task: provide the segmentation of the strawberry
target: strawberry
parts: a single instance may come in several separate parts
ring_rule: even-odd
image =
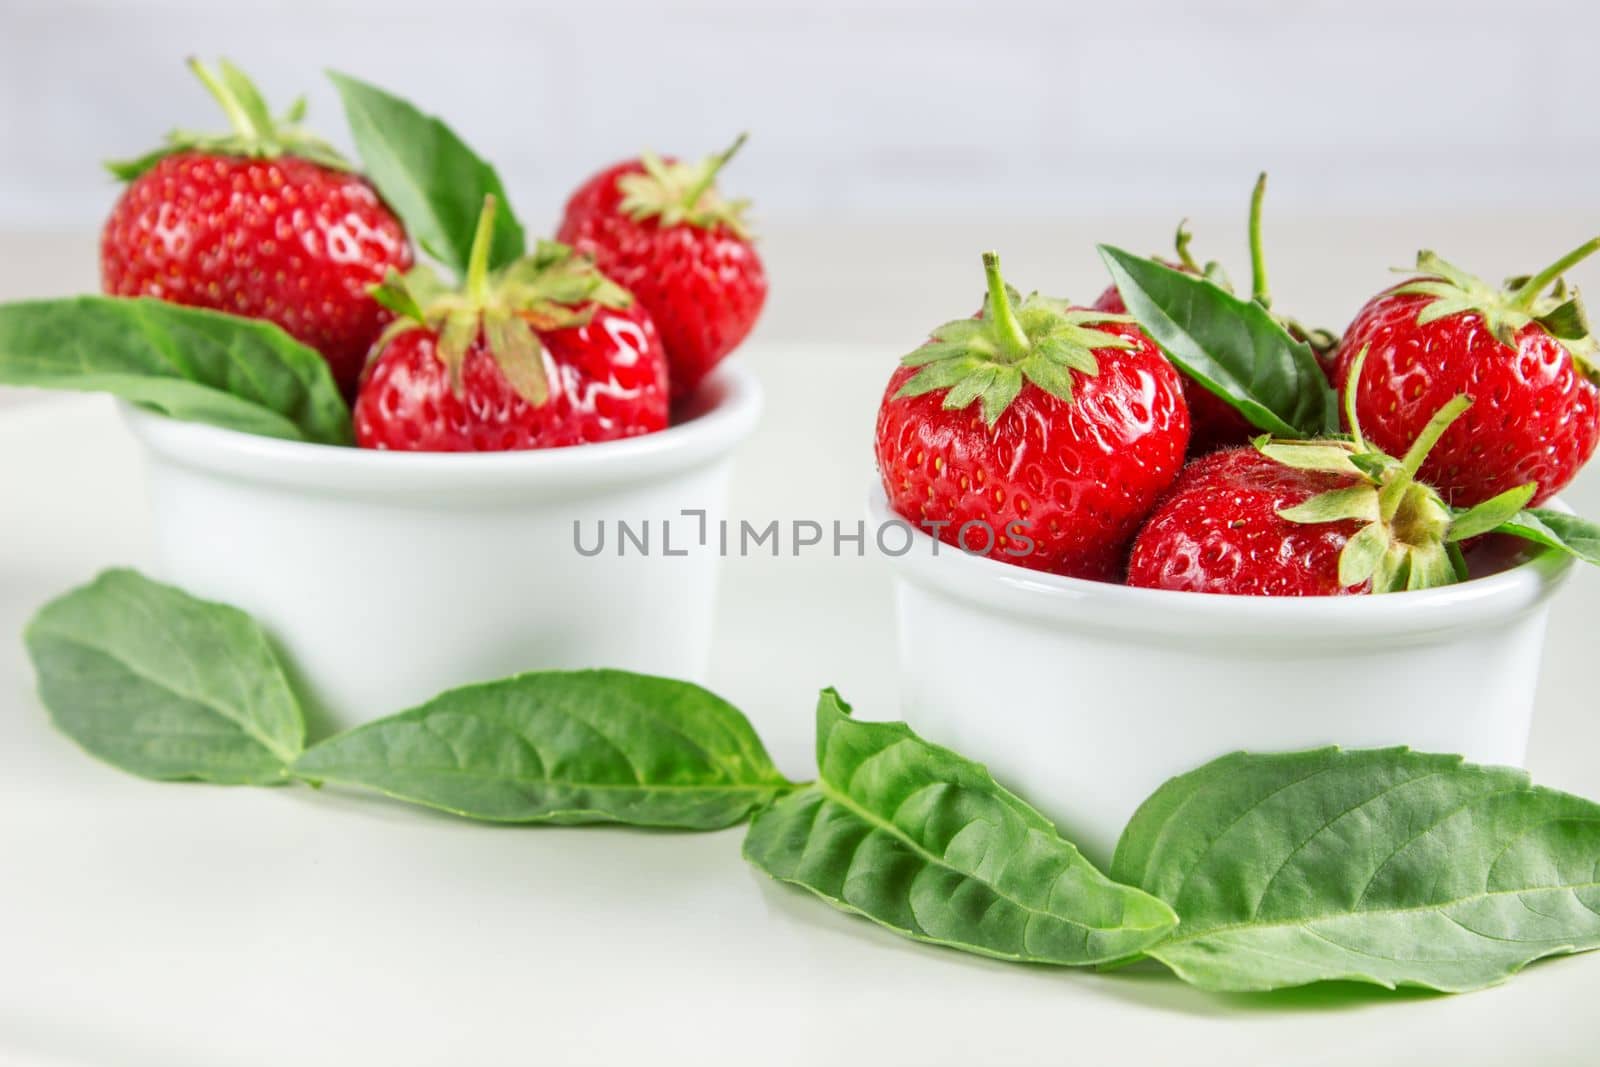
[[[1243,444],[1259,432],[1236,408],[1184,374],[1183,379],[1184,395],[1189,406],[1192,428],[1189,454],[1198,456],[1220,448]],[[1267,175],[1263,172],[1258,178],[1252,194],[1248,227],[1252,267],[1252,298],[1265,307],[1271,307],[1261,236],[1261,212]],[[1192,237],[1185,219],[1178,227],[1175,244],[1178,261],[1161,260],[1167,267],[1207,279],[1229,292],[1234,290],[1221,265],[1211,260],[1202,267],[1188,251]],[[1333,366],[1332,353],[1338,341],[1329,331],[1304,327],[1298,321],[1279,315],[1278,319],[1290,335],[1309,344],[1319,363],[1331,379]],[[1120,291],[1113,285],[1106,288],[1092,306],[1098,309],[1125,315],[1127,308]]]
[[[1248,445],[1213,452],[1191,462],[1135,539],[1130,556],[1127,581],[1132,586],[1199,592],[1289,596],[1326,595],[1363,591],[1339,583],[1338,556],[1361,525],[1354,519],[1318,525],[1299,524],[1280,515],[1280,511],[1298,506],[1317,495],[1357,484],[1355,476],[1290,468]]]
[[[1493,287],[1426,251],[1418,254],[1418,276],[1378,295],[1361,308],[1339,348],[1338,382],[1343,389],[1355,360],[1365,352],[1368,369],[1355,393],[1355,409],[1371,441],[1390,450],[1417,433],[1431,412],[1453,394],[1468,393],[1480,402],[1442,438],[1420,473],[1454,504],[1471,506],[1529,481],[1537,484],[1536,504],[1563,489],[1595,451],[1600,431],[1600,361],[1576,292],[1568,293],[1559,275],[1600,247],[1597,237],[1530,278],[1511,280],[1504,289]]]
[[[747,201],[724,201],[713,184],[718,173],[746,140],[742,134],[726,152],[691,165],[649,154],[608,168],[584,183],[569,199],[557,238],[593,258],[600,271],[634,294],[655,322],[670,361],[673,398],[678,400],[693,392],[703,378],[746,337],[760,313],[767,294],[767,279],[744,222]]]
[[[323,354],[340,386],[351,393],[367,350],[389,317],[367,291],[391,269],[406,270],[413,260],[405,229],[366,181],[352,172],[332,148],[299,128],[304,102],[297,103],[282,120],[274,120],[252,82],[224,60],[215,72],[196,60],[189,64],[222,106],[234,126],[233,134],[214,136],[173,133],[165,146],[139,160],[111,165],[112,172],[129,183],[104,226],[101,243],[102,288],[114,296],[147,296],[269,320]]]
[[[556,242],[541,242],[534,254],[491,273],[487,268],[496,203],[490,196],[478,221],[464,292],[449,291],[423,266],[404,276],[392,273],[376,295],[399,316],[375,345],[354,408],[356,443],[367,448],[424,451],[493,451],[555,447],[618,439],[661,430],[668,424],[667,362],[649,315],[583,258]]]
[[[1521,511],[1535,492],[1532,484],[1520,486],[1462,513],[1449,508],[1436,490],[1416,477],[1430,451],[1474,403],[1464,395],[1452,398],[1428,422],[1400,460],[1372,447],[1354,418],[1349,440],[1278,441],[1262,436],[1253,447],[1226,449],[1191,463],[1139,533],[1129,557],[1128,584],[1146,588],[1257,596],[1307,596],[1395,592],[1450,584],[1468,577],[1459,542],[1494,529]]]
[[[906,357],[887,385],[877,420],[876,453],[884,488],[893,509],[945,541],[1032,569],[1103,580],[1120,577],[1128,543],[1151,508],[1179,474],[1190,428],[1179,376],[1152,341],[1127,318],[1035,295],[1021,301],[1003,282],[997,256],[984,254],[988,293],[981,315],[941,325],[928,343]]]

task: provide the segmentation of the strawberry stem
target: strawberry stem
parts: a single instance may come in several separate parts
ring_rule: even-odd
[[[494,240],[494,226],[496,211],[496,196],[487,193],[478,220],[469,254],[469,258],[465,283],[467,299],[474,307],[483,307],[488,295],[488,266],[489,256]]]
[[[1262,236],[1262,209],[1267,178],[1266,172],[1260,172],[1251,195],[1248,228],[1248,236],[1252,276],[1252,299],[1264,308],[1270,308],[1271,300],[1266,272]]]
[[[720,171],[744,145],[748,138],[748,132],[741,132],[732,144],[724,151],[706,161],[703,175],[688,190],[683,201],[683,207],[687,210],[693,210],[702,196],[712,185]]]
[[[1189,246],[1192,240],[1192,234],[1189,228],[1189,219],[1183,219],[1178,226],[1174,241],[1176,253],[1183,268],[1198,275],[1203,273],[1199,265],[1195,260],[1189,250]]]
[[[1010,304],[1001,272],[998,254],[993,251],[985,251],[982,256],[986,276],[989,299],[989,315],[999,340],[1008,355],[1014,358],[1021,358],[1029,352],[1030,344]]]
[[[1563,273],[1600,249],[1600,237],[1595,237],[1574,249],[1543,270],[1529,278],[1511,296],[1510,303],[1513,308],[1525,311],[1530,309],[1543,291]]]
[[[249,141],[265,141],[272,131],[260,129],[247,110],[219,76],[206,64],[196,57],[189,57],[186,62],[192,72],[196,75],[219,105],[236,133]]]

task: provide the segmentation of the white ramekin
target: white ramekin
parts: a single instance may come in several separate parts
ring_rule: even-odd
[[[901,713],[923,735],[989,765],[996,777],[1051,816],[1092,859],[1108,861],[1117,837],[1136,807],[1163,781],[1231,751],[1406,745],[1418,750],[1457,753],[1477,762],[1519,765],[1525,756],[1550,597],[1569,571],[1571,558],[1547,549],[1508,570],[1451,587],[1371,598],[1256,598],[1149,590],[1048,575],[959,551],[917,530],[908,553],[894,557]],[[867,506],[876,523],[899,521],[875,482]]]
[[[713,545],[698,544],[699,518],[681,513],[703,509],[712,525],[722,516],[733,450],[756,426],[760,389],[748,371],[730,364],[706,382],[679,423],[658,433],[622,441],[548,450],[483,454],[392,453],[289,442],[182,422],[124,404],[123,417],[144,446],[160,576],[197,596],[233,604],[258,618],[285,652],[308,703],[325,726],[346,726],[410,707],[449,687],[534,669],[609,666],[690,679],[702,678],[707,667],[718,561]],[[629,542],[619,556],[618,520],[635,531],[651,526],[648,555]],[[575,523],[590,549],[605,523],[605,550],[591,558],[575,548]],[[672,544],[661,541],[670,521]]]

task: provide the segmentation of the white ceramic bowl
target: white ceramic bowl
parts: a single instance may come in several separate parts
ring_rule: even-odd
[[[534,669],[609,666],[690,679],[701,679],[707,667],[718,561],[714,548],[698,545],[699,521],[680,512],[703,508],[711,524],[722,516],[733,450],[754,428],[760,409],[760,389],[749,372],[730,364],[708,379],[678,424],[658,433],[621,441],[548,450],[483,454],[392,453],[289,442],[183,422],[124,405],[123,416],[145,449],[160,576],[193,594],[229,603],[254,614],[286,652],[308,702],[326,726],[347,726],[414,705],[452,686]],[[618,554],[617,521],[651,525],[650,552]],[[589,558],[575,549],[574,523],[581,523],[583,544],[593,548],[600,520],[606,523],[605,551]],[[663,521],[672,524],[672,556],[661,542]]]
[[[902,714],[919,732],[988,765],[998,779],[1048,813],[1091,858],[1108,861],[1118,835],[1138,805],[1163,781],[1231,751],[1405,745],[1419,750],[1458,753],[1478,762],[1518,765],[1525,755],[1550,597],[1568,572],[1571,558],[1547,549],[1504,571],[1447,588],[1377,597],[1259,598],[1148,590],[1049,575],[961,552],[918,531],[906,554],[894,558]],[[878,524],[897,520],[875,483],[867,507]]]

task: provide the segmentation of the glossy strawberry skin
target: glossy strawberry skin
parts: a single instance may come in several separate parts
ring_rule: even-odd
[[[413,260],[404,228],[363,178],[293,157],[257,159],[184,152],[165,157],[128,185],[105,225],[101,241],[102,284],[106,293],[121,296],[147,296],[268,320],[323,354],[342,389],[352,392],[368,350],[390,317],[367,292],[391,268],[404,272]]]
[[[1133,340],[1133,349],[1096,349],[1099,373],[1091,377],[1074,371],[1072,399],[1065,402],[1028,382],[990,431],[975,404],[957,412],[942,409],[943,392],[904,398],[895,395],[916,369],[900,367],[888,382],[876,425],[876,456],[890,506],[913,524],[946,523],[936,533],[944,543],[959,544],[960,528],[970,521],[986,525],[970,529],[966,548],[983,550],[990,530],[996,538],[990,558],[1041,571],[1100,580],[1120,579],[1129,540],[1181,469],[1190,425],[1178,373],[1150,339],[1132,324],[1106,323],[1094,327]],[[1031,554],[1011,555],[1026,546],[1007,532],[1015,522],[1034,545]]]
[[[452,392],[444,363],[437,357],[437,334],[421,325],[394,335],[366,369],[354,410],[357,444],[365,448],[440,452],[517,450],[558,447],[614,440],[659,431],[668,425],[667,363],[649,316],[636,305],[627,309],[596,308],[593,318],[584,325],[540,332],[550,396],[543,405],[532,406],[512,389],[480,334],[464,358],[461,394]]]
[[[1260,432],[1235,409],[1180,371],[1183,392],[1189,411],[1191,426],[1189,454],[1195,456],[1244,443]],[[1115,285],[1108,287],[1093,304],[1095,309],[1118,314],[1127,314],[1126,305]],[[1180,265],[1168,263],[1175,269],[1184,270]]]
[[[1530,323],[1517,333],[1515,350],[1497,341],[1476,313],[1457,313],[1420,326],[1415,321],[1429,297],[1388,291],[1367,303],[1347,330],[1338,352],[1337,386],[1343,393],[1353,361],[1364,348],[1368,352],[1356,393],[1356,411],[1363,433],[1376,447],[1401,456],[1435,412],[1460,393],[1473,397],[1473,406],[1445,433],[1422,466],[1420,476],[1454,506],[1467,507],[1529,482],[1538,483],[1537,505],[1565,487],[1594,453],[1600,437],[1600,387],[1577,370],[1571,354],[1541,326]]]
[[[1135,539],[1129,559],[1127,581],[1131,586],[1193,592],[1258,596],[1324,596],[1366,592],[1366,586],[1342,588],[1338,580],[1339,556],[1345,544],[1360,528],[1360,522],[1348,521],[1310,525],[1292,522],[1278,515],[1278,510],[1293,507],[1320,493],[1354,484],[1354,477],[1289,468],[1246,446],[1212,453],[1191,462]]]
[[[594,176],[571,195],[557,239],[593,257],[602,273],[632,293],[652,316],[670,361],[672,396],[677,400],[693,392],[703,378],[749,334],[764,304],[768,288],[764,267],[752,243],[720,223],[707,228],[686,224],[662,227],[654,217],[636,221],[621,210],[620,176],[644,172],[639,161],[618,164]]]

